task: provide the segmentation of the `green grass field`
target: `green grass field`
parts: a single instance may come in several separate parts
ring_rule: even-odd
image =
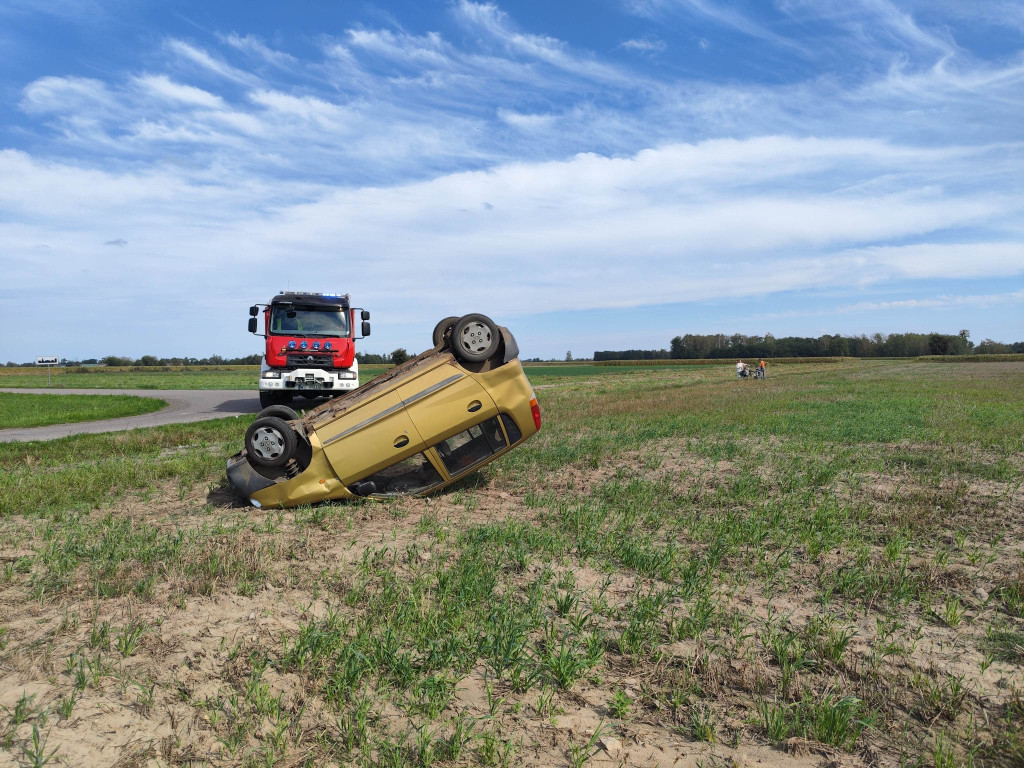
[[[166,369],[112,368],[101,367],[86,369],[51,368],[50,386],[56,388],[181,390],[186,389],[253,389],[259,373],[259,366],[208,366],[199,368]],[[606,366],[598,366],[579,363],[552,365],[530,363],[525,366],[530,376],[545,380],[549,377],[627,375],[643,371],[658,370],[663,366],[637,366],[625,371]],[[17,368],[0,368],[0,388],[37,388],[49,386],[45,369],[27,367]],[[391,366],[363,365],[360,369],[360,382],[365,383]]]
[[[165,369],[157,366],[150,370],[135,368],[52,368],[49,383],[53,388],[179,390],[204,389],[255,389],[260,366],[205,366],[196,368]],[[0,368],[0,388],[40,388],[49,386],[46,369],[29,367]],[[360,380],[364,383],[385,370],[388,366],[366,365],[360,367]]]
[[[158,399],[128,396],[76,395],[44,395],[0,392],[0,429],[32,427],[116,418],[153,412],[166,406],[166,402]]]
[[[326,505],[280,512],[242,506],[224,489],[224,459],[240,448],[248,418],[0,447],[0,693],[0,744],[14,764],[33,764],[56,748],[52,764],[79,765],[101,741],[126,764],[285,766],[611,765],[696,764],[976,766],[1024,766],[1024,363],[968,365],[850,361],[830,366],[782,366],[766,381],[738,381],[722,368],[611,369],[610,375],[585,375],[555,367],[531,372],[545,419],[540,435],[453,489],[432,498]]]

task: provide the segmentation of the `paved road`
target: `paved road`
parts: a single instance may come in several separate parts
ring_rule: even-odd
[[[152,413],[114,419],[30,428],[0,429],[0,442],[49,440],[76,434],[112,432],[177,423],[186,423],[256,413],[261,410],[257,393],[252,390],[141,390],[115,389],[14,389],[2,388],[0,392],[66,395],[82,394],[103,395],[131,395],[161,399],[168,403],[167,407]]]

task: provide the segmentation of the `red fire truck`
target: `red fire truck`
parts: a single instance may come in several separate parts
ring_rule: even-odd
[[[358,387],[358,363],[355,358],[354,340],[370,336],[370,312],[350,306],[349,295],[289,291],[279,293],[267,303],[250,307],[249,332],[265,337],[265,351],[258,385],[261,407],[287,403],[296,395],[313,398],[343,394]],[[257,317],[263,311],[264,333],[259,335]],[[356,335],[357,312],[361,322],[360,335]]]

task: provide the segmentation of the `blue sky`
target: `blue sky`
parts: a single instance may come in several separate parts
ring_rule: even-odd
[[[684,332],[806,335],[971,329],[973,339],[1024,340],[1024,2],[939,0],[586,0],[478,2],[467,0],[160,3],[143,0],[1,0],[0,7],[0,294],[0,362],[51,354],[74,358],[108,355],[239,355],[259,351],[259,340],[246,334],[247,307],[282,289],[346,292],[374,313],[365,351],[424,350],[434,323],[446,315],[483,311],[515,331],[525,357],[588,356],[596,349],[663,348]]]

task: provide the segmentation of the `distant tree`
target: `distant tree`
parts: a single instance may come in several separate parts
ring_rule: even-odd
[[[670,354],[673,359],[682,359],[685,354],[685,345],[683,337],[677,336],[670,341]]]
[[[155,356],[151,355],[143,355],[137,362],[138,365],[145,366],[154,366],[160,364],[160,362]]]
[[[357,361],[362,364],[383,364],[389,361],[384,355],[373,353],[367,353],[357,352],[355,356]]]
[[[980,354],[1003,354],[1011,351],[1010,345],[1000,343],[988,338],[986,338],[976,346],[975,351]]]
[[[569,362],[573,360],[573,358],[571,350],[566,352],[564,360],[567,362]]]
[[[410,357],[405,348],[398,348],[391,353],[390,358],[391,362],[397,365],[399,365],[407,361]]]
[[[937,333],[934,333],[929,336],[928,346],[929,354],[934,355],[947,355],[949,348],[948,337],[942,335]]]
[[[110,355],[102,358],[101,362],[108,366],[132,366],[134,361],[129,358]]]

